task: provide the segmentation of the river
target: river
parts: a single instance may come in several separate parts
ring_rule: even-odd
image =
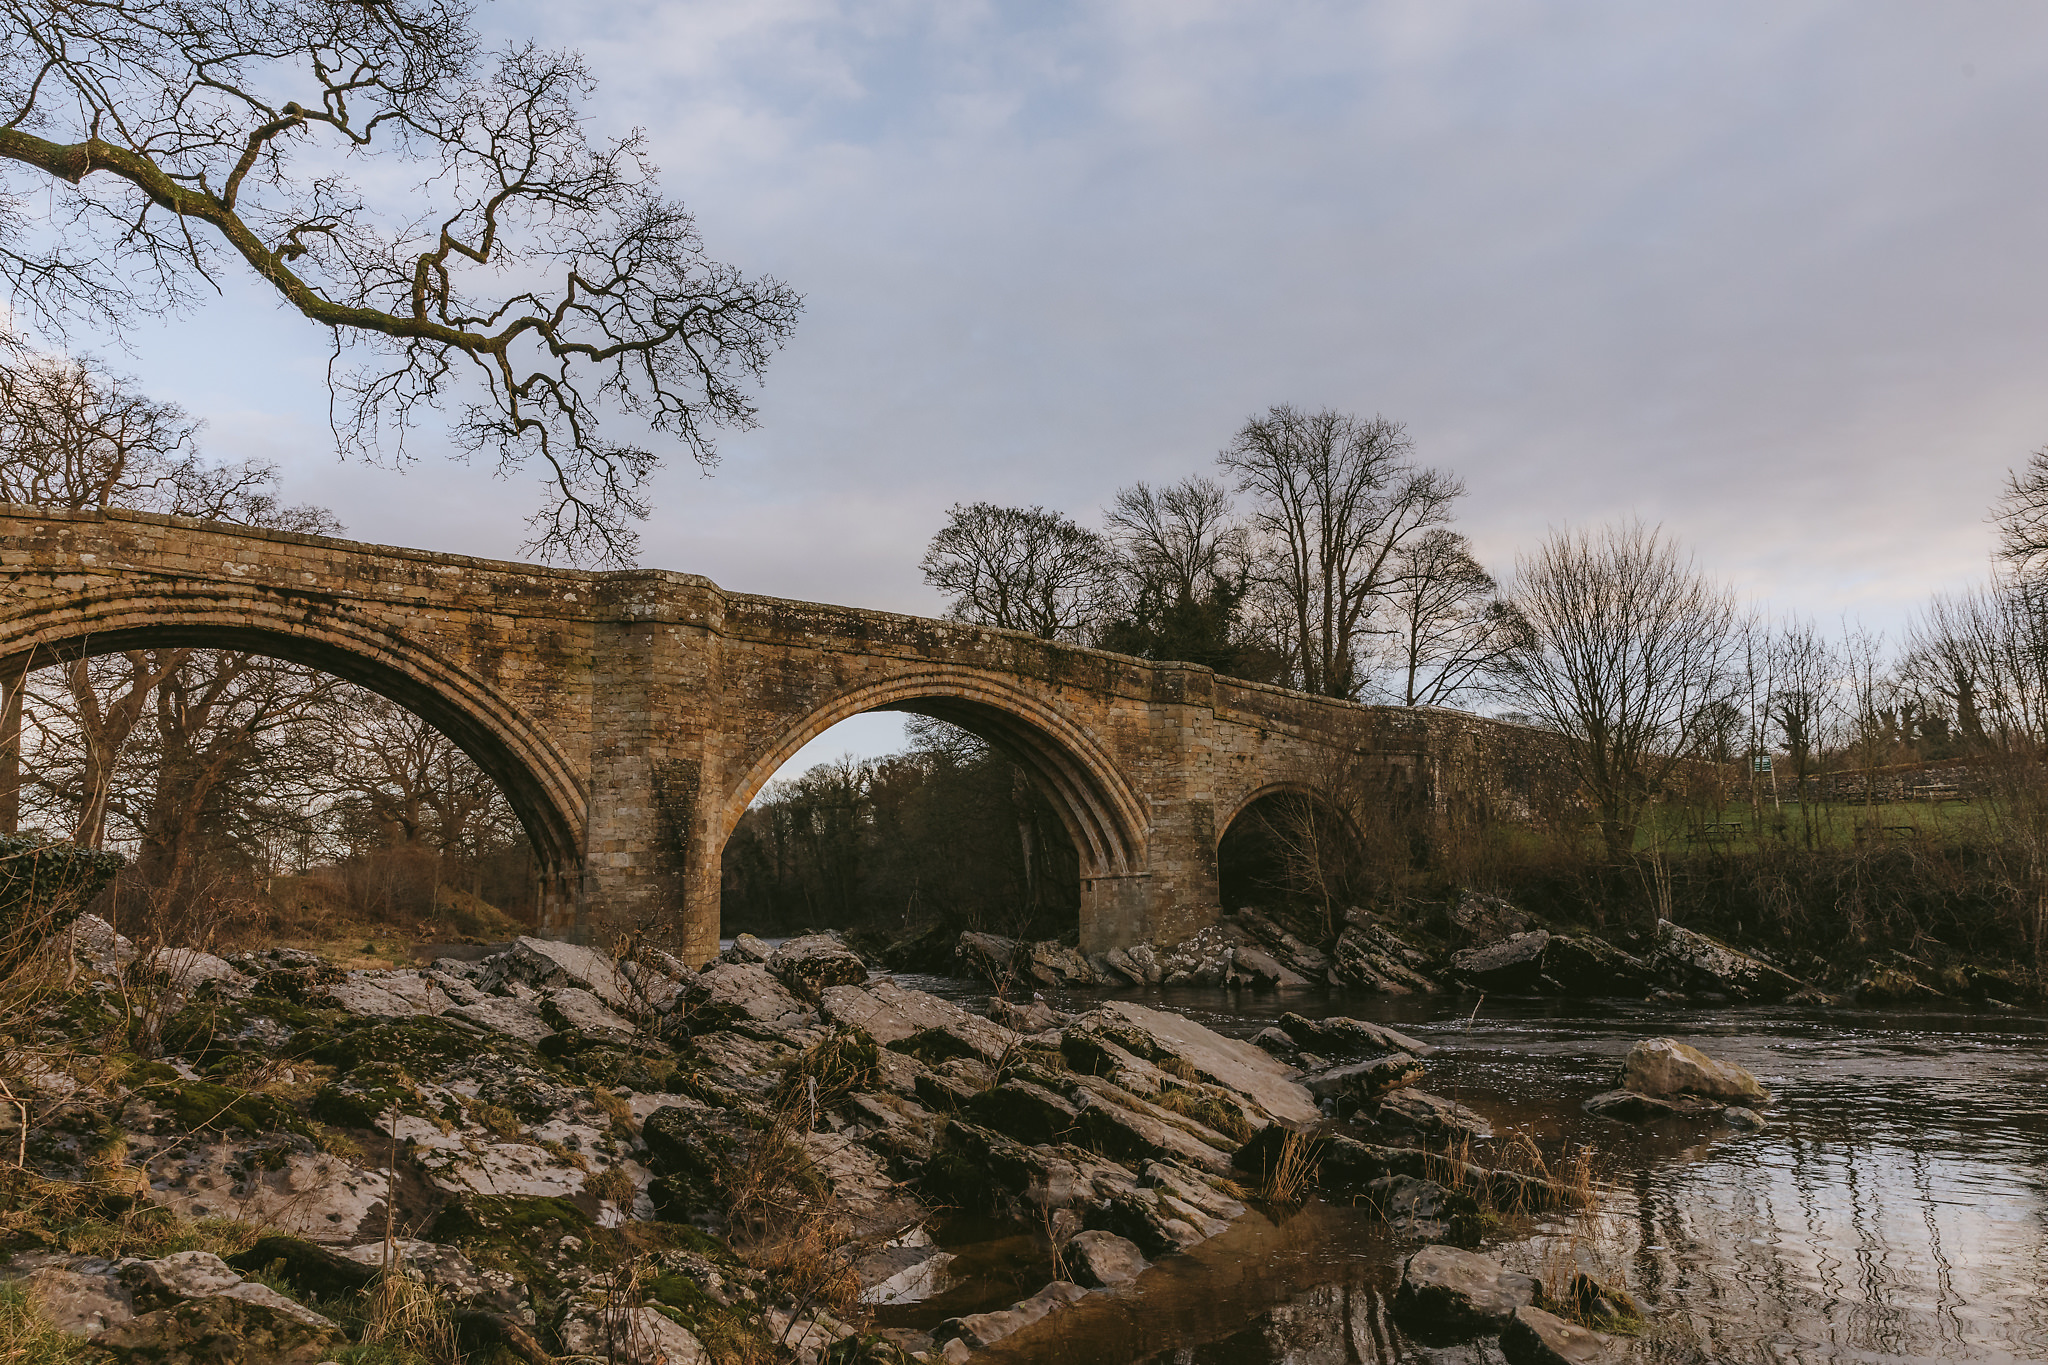
[[[1591,1143],[1603,1188],[1596,1213],[1557,1224],[1516,1226],[1488,1253],[1556,1282],[1575,1263],[1627,1282],[1654,1325],[1632,1348],[1637,1359],[1670,1361],[1859,1362],[2048,1360],[2048,1017],[2040,1013],[1928,1007],[1879,1011],[1772,1008],[1672,1009],[1627,1003],[1249,993],[1188,989],[1057,993],[1054,1005],[1074,1011],[1110,994],[1182,1012],[1223,1033],[1248,1037],[1283,1011],[1351,1015],[1394,1025],[1438,1046],[1424,1085],[1485,1113],[1504,1138],[1520,1127],[1548,1154]],[[1500,1360],[1492,1345],[1432,1349],[1405,1338],[1385,1310],[1409,1244],[1361,1210],[1313,1201],[1291,1214],[1255,1215],[1186,1255],[1168,1258],[1124,1292],[1093,1294],[976,1359],[1068,1365],[1231,1365]],[[1671,1035],[1755,1071],[1776,1094],[1767,1130],[1748,1134],[1703,1121],[1635,1127],[1582,1114],[1581,1100],[1611,1086],[1620,1059],[1635,1040]],[[1048,1279],[1043,1253],[1026,1238],[964,1221],[940,1229],[940,1240],[961,1254],[953,1284],[933,1300],[884,1309],[883,1325],[930,1327],[946,1316],[1007,1305]],[[968,982],[919,976],[904,982],[976,1005],[986,995]]]

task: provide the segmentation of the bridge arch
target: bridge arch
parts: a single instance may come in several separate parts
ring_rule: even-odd
[[[531,841],[544,873],[543,909],[574,901],[583,857],[587,798],[569,762],[519,709],[477,678],[390,629],[363,618],[334,596],[302,597],[260,588],[238,591],[215,582],[199,586],[147,582],[36,599],[12,611],[0,611],[0,680],[12,680],[31,668],[139,648],[187,647],[241,650],[313,667],[387,697],[441,730],[499,785]]]
[[[729,790],[716,831],[721,849],[756,796],[792,756],[835,724],[866,711],[890,710],[922,715],[953,724],[990,742],[1023,767],[1037,782],[1061,820],[1079,858],[1084,942],[1091,938],[1091,920],[1116,911],[1124,889],[1147,875],[1148,826],[1140,803],[1100,742],[1043,698],[1005,679],[970,669],[938,668],[909,673],[849,688],[812,707],[768,743]]]
[[[1364,844],[1364,834],[1353,814],[1321,787],[1300,780],[1281,780],[1260,785],[1243,796],[1215,830],[1219,901],[1227,911],[1258,903],[1266,893],[1287,894],[1287,884],[1303,880],[1328,881]],[[1335,840],[1337,847],[1317,847],[1317,840]]]

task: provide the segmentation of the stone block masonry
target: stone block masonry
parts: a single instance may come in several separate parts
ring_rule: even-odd
[[[542,932],[566,936],[647,923],[672,929],[693,962],[717,951],[721,850],[748,803],[786,759],[832,724],[870,709],[909,711],[957,724],[1003,748],[1030,772],[1060,812],[1081,859],[1081,942],[1091,950],[1184,937],[1218,918],[1216,846],[1233,819],[1263,794],[1318,788],[1338,764],[1361,765],[1392,801],[1447,817],[1462,807],[1511,810],[1527,802],[1517,785],[1542,743],[1533,733],[1449,710],[1367,707],[1219,677],[1198,665],[1158,663],[952,622],[728,592],[700,576],[649,570],[595,572],[493,561],[137,513],[0,507],[0,681],[66,658],[171,644],[246,649],[315,666],[384,694],[442,729],[503,787],[543,865]]]

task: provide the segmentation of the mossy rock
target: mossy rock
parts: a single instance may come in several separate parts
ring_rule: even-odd
[[[365,1291],[381,1272],[378,1267],[351,1260],[326,1247],[291,1237],[274,1235],[260,1238],[250,1249],[226,1258],[229,1265],[247,1275],[259,1275],[287,1283],[300,1298],[338,1299]]]
[[[111,991],[87,989],[72,992],[55,1003],[44,1016],[45,1024],[64,1039],[96,1041],[115,1035],[125,1028],[126,1021],[116,1005]]]
[[[456,1245],[481,1266],[515,1273],[545,1294],[556,1281],[550,1254],[565,1236],[575,1236],[590,1244],[596,1229],[593,1219],[572,1203],[561,1198],[478,1195],[466,1193],[458,1196],[440,1210],[426,1235],[426,1240]]]
[[[392,1111],[416,1115],[426,1115],[427,1103],[404,1069],[392,1063],[367,1063],[321,1088],[310,1105],[311,1117],[345,1128],[374,1129],[381,1117]]]
[[[271,1095],[203,1081],[179,1081],[175,1082],[152,1082],[140,1088],[142,1097],[170,1111],[182,1127],[189,1131],[242,1131],[252,1134],[287,1132],[307,1133],[307,1126],[289,1103]]]
[[[310,1060],[350,1071],[365,1064],[385,1062],[401,1066],[415,1076],[430,1076],[438,1070],[485,1055],[508,1055],[507,1046],[500,1040],[482,1040],[474,1033],[431,1015],[411,1019],[370,1024],[317,1043],[306,1055]]]

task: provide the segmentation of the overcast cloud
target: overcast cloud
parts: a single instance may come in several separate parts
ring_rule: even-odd
[[[1637,514],[1662,523],[1750,597],[1828,620],[1848,612],[1894,632],[1924,595],[1982,573],[1990,538],[1983,517],[2004,472],[2048,439],[2047,8],[2038,3],[1669,5],[1544,3],[1002,5],[735,0],[731,3],[496,5],[483,13],[492,32],[583,48],[600,80],[599,123],[647,127],[667,186],[694,206],[712,254],[803,290],[808,310],[761,392],[762,428],[726,438],[715,478],[682,460],[661,478],[641,560],[749,591],[930,613],[940,608],[915,563],[953,501],[1042,503],[1090,520],[1119,485],[1202,469],[1248,414],[1280,401],[1380,413],[1407,423],[1422,457],[1468,480],[1461,524],[1497,571],[1554,526]],[[244,285],[185,325],[133,336],[144,382],[210,418],[214,452],[279,459],[292,496],[326,502],[362,539],[515,557],[533,490],[430,460],[405,476],[335,463],[325,428],[322,336]]]

